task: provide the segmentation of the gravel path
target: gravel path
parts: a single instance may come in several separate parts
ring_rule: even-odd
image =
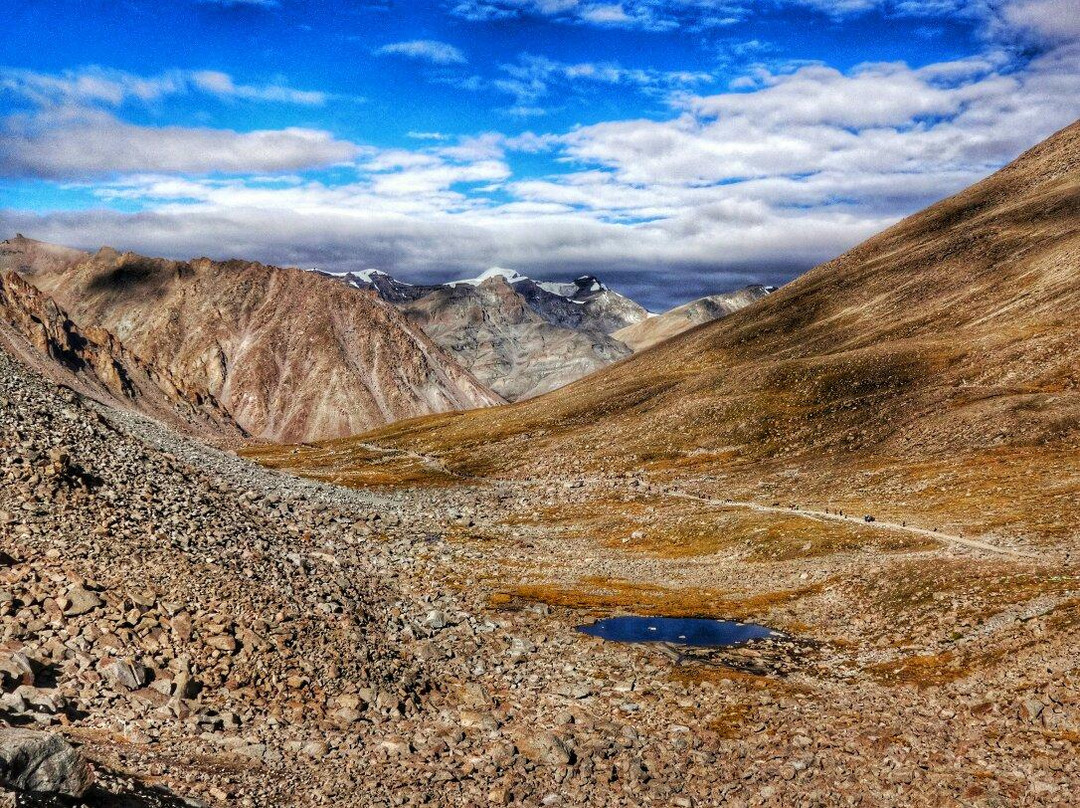
[[[863,518],[815,510],[777,506],[770,506],[748,501],[725,500],[710,498],[672,489],[665,492],[670,496],[697,501],[725,508],[744,508],[760,512],[799,516],[810,519],[853,523],[866,528],[905,532],[910,534],[923,536],[980,551],[1028,559],[1039,559],[1038,554],[995,545],[984,541],[889,521],[867,521]]]

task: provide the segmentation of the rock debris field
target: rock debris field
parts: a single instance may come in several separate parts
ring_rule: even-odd
[[[1008,661],[938,684],[881,683],[852,667],[852,654],[825,641],[767,642],[731,652],[674,658],[665,647],[612,645],[571,630],[582,618],[569,610],[517,598],[491,601],[500,575],[543,543],[496,550],[489,541],[450,541],[454,528],[469,525],[473,534],[497,534],[498,496],[488,489],[359,493],[279,475],[181,437],[140,417],[108,412],[31,374],[0,351],[0,685],[0,776],[10,804],[73,804],[138,806],[657,805],[1073,805],[1080,786],[1076,749],[1080,718],[1073,647],[1046,622],[1077,608],[1059,596],[1051,616],[1028,615]]]

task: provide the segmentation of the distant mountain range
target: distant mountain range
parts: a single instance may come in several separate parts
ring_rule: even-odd
[[[590,275],[568,283],[541,283],[510,270],[492,269],[477,277],[436,285],[410,285],[378,271],[332,276],[356,288],[372,290],[383,300],[395,306],[483,383],[509,401],[519,400],[553,390],[632,354],[626,345],[611,337],[613,331],[644,321],[650,316],[644,307],[610,289]]]
[[[491,269],[478,277],[437,285],[411,285],[376,270],[339,275],[271,267],[248,261],[172,261],[102,248],[93,254],[17,236],[0,244],[0,336],[12,351],[57,380],[114,404],[132,407],[198,434],[288,442],[343,437],[415,416],[515,401],[546,393],[631,355],[634,346],[670,335],[749,303],[764,293],[746,289],[719,305],[698,300],[691,315],[655,316],[590,275],[565,283],[536,282],[511,270]],[[642,327],[644,336],[623,341],[615,333],[633,334]]]
[[[654,316],[638,303],[606,286],[601,280],[588,274],[567,282],[536,281],[511,269],[492,268],[477,277],[432,285],[412,285],[377,270],[328,276],[358,288],[372,290],[383,300],[397,307],[481,381],[510,402],[525,399],[554,390],[631,355],[634,350],[736,310],[765,294],[765,287],[758,286],[697,301],[668,314]]]

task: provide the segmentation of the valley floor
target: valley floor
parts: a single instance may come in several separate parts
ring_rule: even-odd
[[[1073,805],[1080,790],[1080,690],[1080,566],[1066,537],[1035,544],[1008,537],[973,545],[953,529],[914,525],[894,508],[881,518],[900,527],[859,522],[869,504],[845,503],[846,521],[819,518],[770,490],[755,509],[724,501],[744,498],[714,479],[659,480],[640,475],[548,480],[469,480],[445,474],[439,485],[353,490],[288,476],[189,441],[137,416],[103,411],[28,374],[0,354],[3,458],[0,494],[3,717],[8,722],[60,729],[94,761],[101,785],[87,800],[97,805],[776,805]],[[680,654],[668,648],[605,643],[572,630],[596,616],[625,612],[751,618],[793,638],[725,652]]]

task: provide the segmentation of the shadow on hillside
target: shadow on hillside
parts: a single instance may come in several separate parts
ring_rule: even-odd
[[[20,808],[188,808],[192,803],[165,789],[125,780],[121,782],[103,772],[99,769],[99,774],[106,774],[107,783],[95,785],[81,800],[18,793],[14,804]]]

